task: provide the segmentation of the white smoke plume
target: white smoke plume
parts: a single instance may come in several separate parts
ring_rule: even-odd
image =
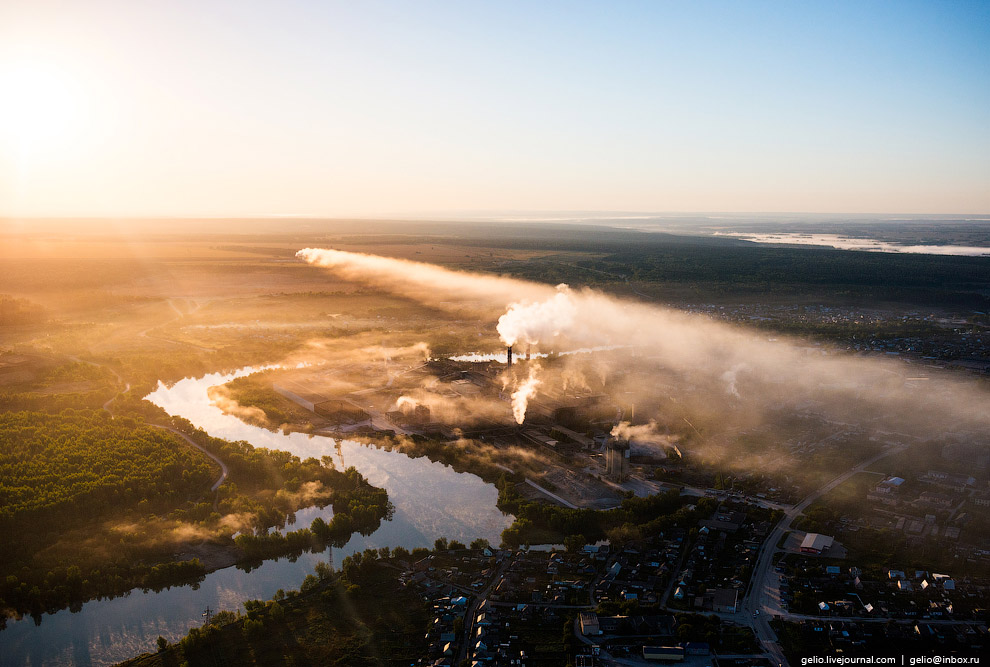
[[[726,392],[737,398],[742,398],[737,387],[737,377],[739,372],[745,369],[745,364],[739,364],[722,374],[721,379],[726,383]]]
[[[406,406],[410,409],[415,409],[421,403],[415,399],[409,396],[404,395],[399,397],[396,401],[395,407],[400,410],[405,410]]]
[[[531,367],[529,370],[529,375],[527,379],[521,383],[511,397],[513,415],[517,424],[521,424],[524,422],[529,400],[536,395],[536,389],[541,383],[537,376],[538,367]]]
[[[611,431],[611,436],[629,441],[634,454],[642,453],[655,455],[659,454],[665,456],[665,448],[673,445],[674,441],[667,435],[659,433],[656,421],[651,419],[647,424],[633,425],[627,421],[619,422]]]
[[[216,385],[208,388],[207,392],[212,405],[218,408],[225,413],[233,415],[246,422],[264,426],[268,424],[268,419],[264,410],[254,406],[244,406],[231,396],[229,388],[224,385]]]
[[[566,284],[557,285],[557,294],[547,300],[539,302],[517,302],[510,305],[508,311],[499,318],[496,329],[505,345],[511,346],[521,341],[531,345],[549,342],[562,332],[573,328],[578,311],[570,290]]]
[[[432,387],[425,386],[410,390],[396,399],[395,408],[409,415],[418,405],[429,408],[432,419],[448,423],[466,426],[481,423],[505,423],[510,416],[504,402],[481,397],[461,396],[445,391],[442,384]]]
[[[344,278],[384,288],[394,293],[400,293],[435,307],[456,310],[461,307],[471,307],[489,312],[494,308],[500,310],[508,304],[521,299],[542,300],[553,294],[553,288],[521,280],[463,272],[454,272],[432,265],[411,261],[329,249],[306,248],[297,252],[296,256],[310,264],[328,269]]]
[[[724,397],[726,383],[742,397],[768,407],[826,400],[837,410],[893,420],[910,420],[914,426],[936,430],[934,419],[957,430],[973,428],[990,433],[990,394],[969,378],[935,373],[923,395],[904,385],[905,366],[897,360],[870,359],[841,354],[826,355],[802,341],[781,336],[769,341],[764,333],[718,322],[704,316],[614,297],[592,290],[557,289],[523,281],[447,270],[436,266],[355,253],[306,249],[297,254],[308,262],[325,267],[346,278],[363,281],[436,307],[450,301],[475,309],[480,316],[510,315],[504,322],[505,337],[535,345],[552,339],[554,344],[578,347],[629,346],[644,358],[700,387],[718,388]],[[518,323],[517,316],[526,313],[543,318],[552,312],[560,318],[549,328],[542,319],[532,325]],[[727,369],[737,369],[736,376],[723,379]],[[534,386],[527,381],[527,402]]]
[[[614,437],[629,440],[634,440],[649,441],[658,440],[662,437],[657,432],[657,423],[652,419],[648,424],[632,426],[629,421],[623,421],[614,426],[610,433]]]

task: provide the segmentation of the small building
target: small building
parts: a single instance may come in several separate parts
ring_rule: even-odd
[[[890,477],[878,483],[867,495],[868,500],[889,505],[898,505],[901,486],[906,481],[899,477]]]
[[[936,492],[926,491],[919,496],[917,502],[918,504],[933,507],[947,509],[952,507],[953,503],[952,497],[946,494]]]
[[[834,542],[834,537],[823,535],[816,533],[807,533],[801,543],[800,548],[801,553],[820,554],[827,552],[832,546]]]
[[[579,616],[579,621],[582,634],[586,636],[593,636],[602,634],[597,614],[593,612],[581,612]]]
[[[715,589],[713,599],[713,607],[715,612],[732,613],[736,613],[737,609],[738,590],[734,589]]]
[[[658,646],[643,646],[643,659],[670,662],[683,662],[685,655],[685,649],[682,647]]]
[[[687,655],[701,656],[710,655],[710,645],[706,642],[687,642],[684,646]]]

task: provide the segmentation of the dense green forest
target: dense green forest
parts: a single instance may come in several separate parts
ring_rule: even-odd
[[[0,412],[0,531],[25,530],[40,524],[52,529],[99,518],[119,511],[120,505],[146,501],[150,509],[160,510],[200,496],[220,471],[205,455],[187,446],[171,433],[140,424],[129,418],[113,419],[105,411],[69,410],[59,416],[36,412]],[[0,545],[0,555],[12,547]]]

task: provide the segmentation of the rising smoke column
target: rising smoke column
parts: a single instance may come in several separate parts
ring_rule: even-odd
[[[513,415],[516,423],[521,425],[524,422],[529,400],[535,396],[537,387],[542,383],[537,376],[539,366],[531,366],[529,370],[529,375],[527,379],[523,381],[513,393],[511,397]]]
[[[512,346],[519,342],[535,345],[552,340],[563,332],[573,328],[578,314],[578,309],[568,285],[561,284],[556,287],[557,293],[545,301],[535,302],[517,302],[510,305],[506,313],[499,318],[496,329],[505,345]]]
[[[421,404],[419,401],[409,396],[404,395],[399,397],[396,401],[395,406],[400,410],[408,406],[411,408],[415,408]]]

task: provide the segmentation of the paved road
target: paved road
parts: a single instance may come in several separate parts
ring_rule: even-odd
[[[502,561],[484,588],[472,597],[467,607],[464,622],[463,635],[460,639],[460,646],[458,650],[458,656],[455,664],[460,664],[466,660],[469,647],[473,645],[475,619],[477,614],[477,608],[481,600],[486,600],[495,582],[499,581],[512,561],[512,556],[507,556]]]
[[[226,479],[228,475],[228,469],[225,463],[213,454],[202,447],[182,432],[169,426],[157,424],[148,424],[151,426],[169,431],[179,436],[191,446],[205,454],[221,467],[221,475],[211,488],[211,492],[216,492]],[[111,367],[97,362],[85,360],[70,355],[71,360],[107,369],[115,376],[119,384],[124,385],[124,389],[109,399],[103,404],[102,409],[109,413],[112,419],[114,414],[110,407],[118,396],[130,390],[131,385],[125,382],[121,376]],[[213,503],[216,507],[216,498]]]
[[[900,445],[889,448],[877,455],[859,464],[818,489],[796,505],[785,510],[785,515],[765,541],[758,556],[749,591],[740,606],[740,612],[744,617],[739,621],[749,624],[753,629],[759,642],[764,646],[772,663],[783,666],[787,663],[770,622],[774,614],[791,617],[780,609],[778,584],[780,580],[772,570],[774,554],[778,551],[777,545],[784,533],[789,530],[792,523],[809,505],[851,477],[876,462],[892,454],[902,451],[907,446]]]
[[[527,477],[525,481],[528,485],[568,508],[573,509],[579,509],[577,506],[537,484]]]

